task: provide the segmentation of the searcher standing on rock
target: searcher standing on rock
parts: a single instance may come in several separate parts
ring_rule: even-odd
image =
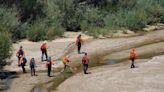
[[[87,70],[88,70],[89,59],[88,58],[87,54],[86,52],[82,59],[83,68],[84,72],[84,74],[88,74]]]
[[[52,63],[53,64],[55,64],[55,61],[52,61],[50,56],[47,60],[46,64],[48,76],[51,77],[52,77],[51,74]]]
[[[27,60],[24,56],[20,55],[20,64],[22,68],[24,74],[25,72],[26,74],[25,64],[26,66]]]
[[[64,72],[64,69],[65,71],[68,66],[69,68],[68,64],[70,61],[70,60],[69,56],[65,56],[62,61],[63,61],[64,67],[65,68],[61,71]]]
[[[16,55],[18,58],[18,66],[22,66],[20,64],[20,59],[21,57],[20,56],[24,57],[25,55],[25,51],[24,51],[22,46],[20,46],[20,48],[16,51]]]
[[[31,76],[36,76],[35,72],[36,62],[34,58],[33,57],[30,61],[30,66],[31,72]]]
[[[45,54],[45,56],[47,61],[48,57],[47,53],[48,45],[46,41],[44,41],[40,48],[40,49],[42,53],[41,60],[44,61],[43,58]]]
[[[82,38],[81,34],[79,34],[76,40],[76,43],[78,54],[82,53],[79,51],[81,50],[81,46],[84,42]]]
[[[134,62],[135,60],[138,56],[136,51],[135,48],[133,48],[130,53],[129,55],[129,59],[132,61],[131,66],[131,68],[135,68]]]

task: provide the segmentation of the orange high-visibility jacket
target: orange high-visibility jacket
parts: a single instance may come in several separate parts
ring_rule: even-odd
[[[81,36],[80,39],[80,43],[83,44],[84,42],[84,38],[83,40]],[[76,45],[78,45],[78,36],[76,40]]]
[[[50,65],[51,62],[51,64],[55,64],[55,61],[51,61],[49,62],[47,59],[46,66]]]
[[[43,49],[48,49],[48,44],[42,44],[40,48]]]
[[[132,59],[136,59],[138,56],[136,52],[135,51],[131,51],[129,55],[129,58]]]
[[[68,57],[64,57],[63,60],[64,65],[65,64],[71,61],[69,59]]]
[[[19,61],[20,65],[23,63],[23,57],[20,57],[20,63]]]
[[[20,49],[16,51],[16,55],[19,56],[19,53]],[[25,53],[25,52],[22,48],[22,53],[24,57]]]

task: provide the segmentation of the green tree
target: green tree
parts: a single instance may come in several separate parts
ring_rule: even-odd
[[[8,34],[9,33],[4,32],[0,32],[0,69],[2,69],[7,63],[6,64],[6,59],[7,59],[11,56],[12,52],[11,54],[12,50],[11,52],[12,48],[12,43]]]

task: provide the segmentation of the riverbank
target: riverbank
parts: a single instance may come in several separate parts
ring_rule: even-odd
[[[150,32],[143,34],[139,36],[130,37],[122,38],[99,39],[95,39],[88,42],[82,46],[82,52],[87,52],[91,61],[91,65],[94,66],[101,65],[106,65],[114,63],[118,63],[122,61],[124,61],[128,59],[128,54],[131,48],[136,48],[140,56],[140,60],[142,61],[142,60],[146,61],[150,59],[151,57],[162,54],[164,53],[163,43],[164,39],[164,31],[162,30],[158,30],[156,31]],[[47,83],[48,81],[52,81],[55,77],[51,78],[47,77],[47,75],[45,72],[46,68],[45,66],[45,62],[40,62],[40,56],[41,54],[39,48],[41,42],[35,43],[30,42],[26,41],[24,41],[14,45],[14,49],[16,50],[20,45],[24,45],[23,46],[26,51],[26,55],[29,59],[34,56],[36,57],[38,64],[37,70],[38,71],[38,76],[32,77],[30,77],[30,74],[25,74],[18,76],[21,78],[16,79],[12,82],[11,87],[7,92],[17,92],[21,90],[23,91],[21,92],[30,92],[35,85]],[[84,54],[77,54],[77,52],[74,44],[73,43],[76,40],[72,37],[71,40],[67,38],[65,39],[60,39],[53,41],[47,43],[50,45],[50,49],[47,50],[54,60],[57,60],[57,64],[53,66],[55,71],[63,67],[63,65],[59,59],[65,53],[69,54],[71,56],[70,58],[72,62],[69,64],[72,68],[73,72],[77,73],[76,72],[76,70],[81,67],[81,58]],[[7,66],[6,69],[13,70],[20,72],[21,72],[21,68],[17,68],[17,64],[15,61],[17,61],[17,59],[14,54],[11,60],[13,60],[14,62],[10,65],[12,66]],[[129,64],[129,62],[123,63],[119,63],[127,68]],[[45,87],[48,88],[54,86],[50,84],[52,84],[57,85],[52,82]],[[70,51],[65,51],[65,49],[67,49]],[[60,85],[61,81],[60,83],[58,83],[60,89]],[[29,66],[27,66],[27,69],[29,69]],[[95,67],[96,71],[98,67]],[[113,70],[111,66],[110,70]],[[56,76],[59,73],[55,73]],[[25,80],[27,81],[25,82],[21,82]],[[73,47],[70,45],[71,43]],[[58,86],[56,86],[57,88],[58,90]],[[65,79],[64,79],[64,80],[68,81]],[[144,56],[147,55],[149,56]],[[16,88],[18,89],[13,89]]]
[[[164,66],[163,60],[164,62],[164,56],[157,56],[147,62],[144,62],[136,63],[137,68],[131,69],[130,70],[129,65],[116,66],[112,67],[108,65],[106,66],[98,67],[89,69],[89,72],[91,72],[91,74],[85,75],[83,73],[79,73],[74,76],[70,78],[64,82],[58,87],[56,91],[50,91],[53,92],[66,92],[64,91],[73,92],[163,92],[164,88],[163,85],[164,87],[164,76],[163,72]]]

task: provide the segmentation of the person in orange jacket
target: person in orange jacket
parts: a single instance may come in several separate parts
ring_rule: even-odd
[[[63,72],[66,68],[67,67],[69,62],[70,62],[69,56],[65,56],[62,61],[63,61],[64,67],[65,68],[61,71]]]
[[[41,60],[43,61],[44,54],[46,57],[46,61],[48,58],[47,52],[48,46],[48,45],[45,41],[41,46],[40,48],[42,53]]]
[[[81,34],[79,34],[76,40],[76,43],[78,54],[82,53],[79,51],[81,50],[81,46],[83,43],[84,42],[81,36]]]
[[[55,64],[55,61],[52,61],[50,56],[47,60],[46,64],[48,76],[51,77],[51,70],[52,64]]]
[[[20,48],[16,51],[16,55],[18,58],[18,66],[22,66],[20,64],[20,59],[21,57],[20,56],[24,57],[22,56],[25,56],[25,51],[24,51],[22,46],[20,46]]]
[[[132,61],[131,66],[131,68],[135,68],[134,62],[135,60],[138,56],[135,49],[133,48],[130,53],[129,55],[129,59]]]
[[[25,72],[26,74],[25,64],[26,66],[27,59],[21,55],[20,56],[20,64],[22,68],[24,74]]]
[[[89,60],[86,52],[83,58],[82,57],[82,62],[83,66],[84,74],[89,74],[87,72],[88,68]]]

